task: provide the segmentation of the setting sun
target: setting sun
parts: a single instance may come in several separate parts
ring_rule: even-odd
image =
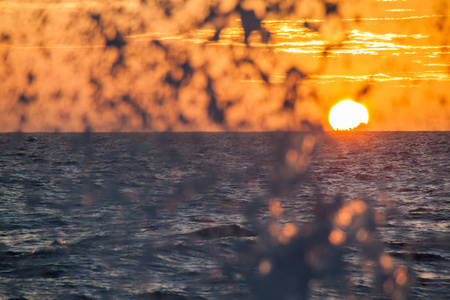
[[[329,114],[329,122],[334,130],[350,130],[358,126],[362,123],[367,124],[369,119],[368,112],[364,105],[355,102],[351,100],[344,100],[334,105]]]

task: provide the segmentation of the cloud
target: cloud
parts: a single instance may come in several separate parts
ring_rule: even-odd
[[[0,113],[4,116],[0,121],[0,131],[82,131],[87,129],[96,131],[209,130],[299,130],[304,120],[328,126],[327,114],[331,105],[343,98],[357,98],[373,109],[372,129],[449,129],[448,116],[443,113],[448,107],[447,95],[437,92],[448,88],[449,76],[444,70],[446,65],[445,49],[438,47],[445,45],[449,24],[446,17],[429,17],[407,21],[409,16],[422,12],[425,4],[414,1],[415,9],[402,12],[390,11],[391,21],[382,21],[390,4],[378,3],[367,8],[351,1],[331,5],[318,1],[287,2],[279,7],[263,1],[249,1],[239,5],[234,1],[212,4],[192,0],[182,4],[172,1],[161,3],[126,3],[118,1],[110,3],[85,1],[73,3],[47,2],[8,2],[0,5],[0,17],[4,20],[0,25]],[[244,30],[251,20],[237,21],[243,10],[248,11],[257,26],[245,34]],[[444,2],[436,2],[433,13],[445,15],[449,10]],[[288,74],[293,67],[305,75],[290,82]],[[367,85],[371,86],[370,92],[361,95],[360,91]],[[267,20],[278,16],[288,21]],[[434,117],[439,117],[437,122],[429,122]]]

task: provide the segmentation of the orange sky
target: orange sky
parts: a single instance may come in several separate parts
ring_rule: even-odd
[[[276,12],[270,1],[242,1],[240,11],[253,11],[256,17],[263,20],[261,32],[253,31],[246,46],[236,1],[190,1],[177,5],[178,1],[158,7],[148,1],[115,1],[107,3],[96,1],[7,1],[0,3],[0,131],[93,131],[300,130],[304,121],[322,125],[325,130],[332,130],[327,119],[331,106],[343,99],[354,99],[369,108],[370,120],[366,130],[450,130],[450,6],[446,0],[422,1],[415,0],[401,1],[353,0],[323,2],[318,0],[293,1],[292,8],[284,0]],[[222,28],[219,40],[211,41],[217,28]],[[271,33],[267,44],[261,40],[266,31]]]

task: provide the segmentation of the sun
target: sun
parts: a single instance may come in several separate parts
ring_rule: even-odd
[[[369,115],[367,110],[365,106],[361,104],[355,102],[351,100],[343,100],[338,103],[330,110],[329,117],[329,122],[334,130],[350,130],[356,127],[362,123],[368,124],[369,119]]]

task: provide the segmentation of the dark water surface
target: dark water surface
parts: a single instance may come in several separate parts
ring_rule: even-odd
[[[53,299],[203,299],[294,298],[305,297],[308,289],[310,298],[341,298],[349,296],[377,298],[445,299],[450,292],[450,132],[353,132],[349,133],[328,133],[317,142],[306,173],[286,167],[287,151],[297,140],[306,141],[302,133],[180,133],[18,134],[0,134],[0,298]],[[329,239],[333,218],[326,217],[320,222],[321,207],[330,207],[342,200],[361,198],[374,215],[363,224],[373,224],[373,236],[359,230],[358,243],[342,243],[338,248]],[[383,250],[392,260],[379,260],[384,269],[378,271],[376,264],[362,258],[370,252],[368,240],[378,240],[377,258]],[[293,241],[275,241],[271,229],[275,223],[286,230],[296,228]],[[327,267],[318,267],[311,255],[315,252],[334,253]],[[278,218],[268,208],[268,202],[276,196],[283,209]],[[377,280],[387,274],[386,268],[392,269],[393,281],[384,278],[376,289]],[[408,294],[397,292],[393,282],[401,288],[412,285]],[[332,278],[341,278],[337,284],[330,283]],[[291,261],[300,267],[290,267]],[[317,239],[307,232],[315,232]],[[321,247],[308,249],[313,244]]]

